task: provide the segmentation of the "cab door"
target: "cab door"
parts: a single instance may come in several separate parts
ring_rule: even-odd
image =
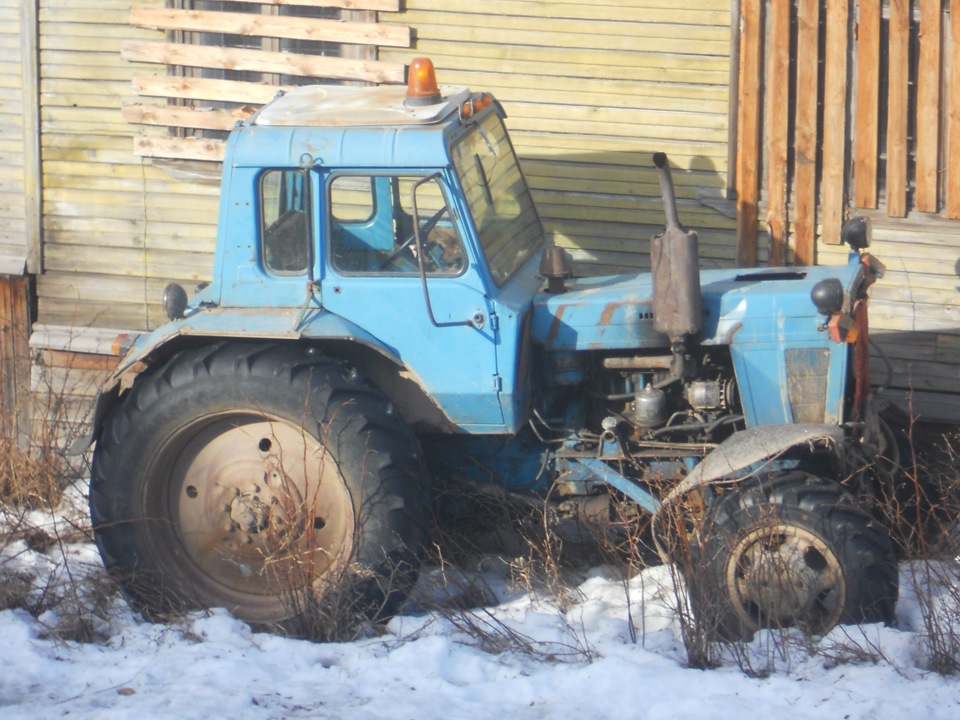
[[[326,180],[327,237],[323,296],[324,307],[367,331],[391,349],[455,425],[468,432],[504,432],[504,422],[500,404],[500,379],[497,366],[497,320],[477,266],[471,261],[461,222],[441,177],[423,175],[332,173]]]

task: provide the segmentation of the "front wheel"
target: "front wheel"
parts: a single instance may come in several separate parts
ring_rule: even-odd
[[[719,496],[709,508],[694,553],[693,571],[687,579],[697,620],[708,625],[720,640],[747,640],[759,628],[798,627],[813,635],[823,635],[836,625],[893,621],[898,589],[897,568],[888,534],[837,485],[801,471],[789,471],[746,480]]]
[[[259,625],[284,624],[315,608],[316,598],[335,592],[337,605],[368,616],[383,616],[395,611],[415,580],[419,556],[426,539],[426,478],[416,442],[385,397],[348,366],[302,346],[222,344],[181,352],[152,374],[140,376],[120,405],[108,416],[95,451],[91,479],[90,506],[95,535],[102,558],[136,608],[153,617],[200,607],[226,607],[240,618]]]

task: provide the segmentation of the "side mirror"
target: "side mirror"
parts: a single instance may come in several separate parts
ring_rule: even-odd
[[[846,221],[841,228],[841,240],[855,251],[860,251],[870,247],[870,241],[872,233],[872,225],[870,219],[862,216],[857,216]]]
[[[176,283],[170,283],[165,287],[162,298],[162,305],[169,320],[176,320],[183,317],[188,302],[188,298],[186,292],[183,287]]]

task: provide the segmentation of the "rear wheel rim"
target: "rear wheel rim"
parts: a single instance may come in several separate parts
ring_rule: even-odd
[[[348,562],[354,546],[355,518],[350,494],[333,458],[316,438],[286,421],[250,415],[230,414],[208,419],[185,430],[164,455],[170,459],[166,501],[170,525],[188,560],[182,567],[196,586],[205,590],[205,604],[229,605],[244,596],[280,596],[315,585]]]

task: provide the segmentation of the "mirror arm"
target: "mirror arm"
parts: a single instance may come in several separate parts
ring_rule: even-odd
[[[424,262],[424,252],[420,229],[420,217],[417,205],[417,189],[428,182],[441,178],[441,173],[436,172],[417,181],[413,186],[411,190],[412,207],[414,219],[414,239],[419,272],[426,308],[430,322],[436,327],[474,326],[474,321],[470,319],[463,321],[439,322],[434,315],[428,291],[427,278]]]

